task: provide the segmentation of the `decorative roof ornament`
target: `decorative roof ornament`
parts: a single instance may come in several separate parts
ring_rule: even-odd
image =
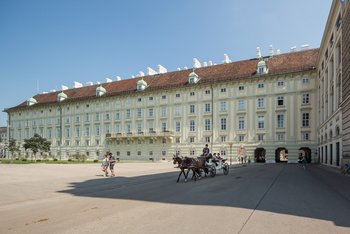
[[[260,47],[257,47],[256,50],[256,54],[258,59],[260,59],[262,57],[261,52],[261,51]]]
[[[228,54],[224,54],[224,58],[223,63],[231,63],[232,62],[229,57]]]
[[[193,58],[193,68],[200,68],[201,66],[201,64],[197,58]]]
[[[100,86],[96,88],[96,96],[99,97],[103,96],[106,92],[107,92],[105,88],[101,87],[103,86],[101,84]]]
[[[270,45],[269,48],[269,53],[270,57],[273,57],[274,54],[273,45]]]

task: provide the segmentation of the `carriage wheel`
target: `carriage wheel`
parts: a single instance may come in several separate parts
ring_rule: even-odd
[[[210,170],[210,175],[211,177],[215,177],[216,173],[216,169],[214,165],[212,165],[211,167],[210,165],[209,172]]]
[[[224,175],[227,175],[229,172],[229,167],[228,163],[225,163],[223,167],[223,171]]]

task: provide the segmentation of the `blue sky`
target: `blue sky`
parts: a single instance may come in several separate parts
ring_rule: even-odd
[[[268,45],[272,44],[275,50],[280,49],[282,53],[289,51],[291,47],[309,43],[311,48],[319,48],[332,0],[295,0],[291,1],[271,0],[176,0],[98,0],[0,0],[0,75],[1,81],[0,110],[15,106],[38,93],[55,89],[59,90],[62,84],[72,88],[74,80],[84,84],[90,81],[95,82],[104,82],[106,78],[115,79],[117,75],[127,79],[141,71],[145,72],[148,65],[156,70],[159,63],[172,72],[179,67],[192,67],[192,58],[198,58],[201,62],[211,60],[215,63],[221,63],[226,52],[233,61],[253,58],[256,54],[256,46],[260,47],[263,55],[268,55]],[[0,126],[6,126],[7,113],[0,112]]]

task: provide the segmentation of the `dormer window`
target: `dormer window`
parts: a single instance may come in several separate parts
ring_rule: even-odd
[[[31,106],[37,103],[37,100],[33,98],[29,98],[27,101],[27,106]]]
[[[197,75],[194,71],[190,73],[188,77],[189,77],[189,82],[188,80],[189,84],[194,84],[198,83],[198,82],[200,79],[198,75]]]
[[[100,85],[100,86],[96,88],[96,96],[99,97],[103,96],[106,92],[106,89],[101,86],[103,85]]]
[[[268,72],[267,65],[266,67],[266,62],[264,60],[260,60],[258,63],[257,68],[257,73],[258,75],[267,74]]]
[[[62,92],[58,94],[57,97],[57,101],[60,102],[61,102],[68,98],[68,96],[63,92]]]
[[[148,85],[147,84],[143,79],[142,79],[138,81],[137,84],[137,89],[138,91],[142,91],[146,89]]]

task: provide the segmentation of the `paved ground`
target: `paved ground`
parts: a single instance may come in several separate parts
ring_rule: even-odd
[[[308,165],[306,171],[298,164],[252,164],[245,166],[238,165],[232,166],[228,176],[220,174],[213,178],[204,178],[197,182],[193,181],[176,183],[178,172],[170,163],[130,163],[126,164],[117,164],[117,178],[104,178],[99,171],[99,165],[94,164],[84,165],[47,165],[43,164],[17,165],[0,165],[0,233],[123,233],[277,233],[350,233],[350,176],[341,174],[336,170],[317,165]]]

